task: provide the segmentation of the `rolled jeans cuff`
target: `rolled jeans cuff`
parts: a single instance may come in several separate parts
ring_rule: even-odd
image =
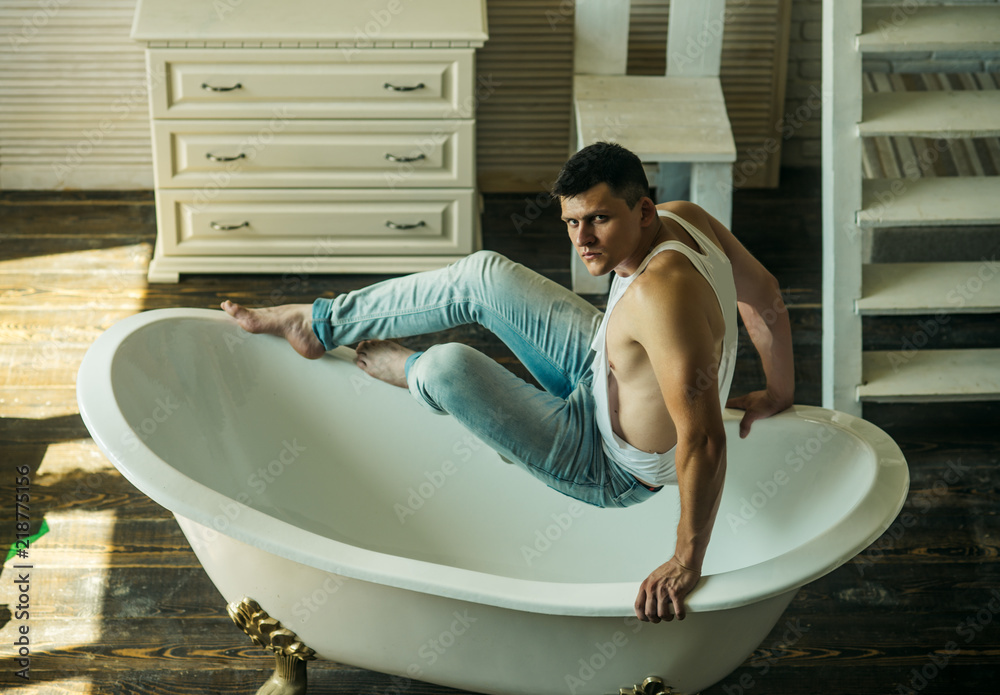
[[[333,342],[330,321],[332,313],[332,300],[327,298],[319,298],[314,301],[312,309],[312,328],[313,332],[328,352],[338,346]]]
[[[409,382],[409,376],[411,368],[416,359],[420,357],[423,353],[423,351],[419,351],[412,354],[406,359],[404,367],[404,376],[408,384]]]

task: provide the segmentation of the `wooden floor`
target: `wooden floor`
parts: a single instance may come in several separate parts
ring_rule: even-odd
[[[155,230],[152,200],[148,194],[50,194],[0,193],[0,540],[5,547],[14,541],[16,467],[30,469],[30,530],[49,529],[29,549],[28,558],[10,558],[0,576],[0,690],[30,693],[253,693],[272,671],[271,661],[230,622],[221,597],[205,575],[171,515],[137,491],[101,457],[81,421],[75,400],[75,374],[85,349],[103,330],[132,313],[159,307],[215,307],[227,296],[254,304],[301,301],[373,282],[378,277],[191,276],[176,285],[147,286],[144,278]],[[864,413],[897,439],[909,461],[912,479],[907,525],[897,524],[865,554],[801,590],[782,619],[750,661],[704,695],[847,693],[862,695],[996,693],[1000,662],[1000,563],[998,556],[1000,411],[993,405],[969,407],[871,407]],[[779,278],[793,319],[800,403],[819,404],[820,282],[819,180],[815,171],[785,171],[781,190],[737,192],[733,230]],[[533,214],[529,198],[512,195],[487,197],[484,243],[567,284],[567,248],[554,206],[517,233],[511,216]],[[329,662],[310,662],[310,693],[444,694],[453,691]],[[744,334],[734,392],[760,386],[761,370]],[[13,645],[24,627],[30,631],[30,680],[16,678]],[[487,335],[473,329],[459,335],[516,370],[520,366]],[[19,576],[29,573],[29,618],[21,615]],[[980,334],[974,324],[962,324],[973,340]]]

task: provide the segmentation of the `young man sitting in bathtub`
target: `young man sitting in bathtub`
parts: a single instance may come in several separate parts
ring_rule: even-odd
[[[622,147],[600,142],[577,153],[566,164],[554,187],[572,243],[592,275],[616,274],[605,314],[559,285],[493,252],[478,252],[443,269],[394,279],[309,305],[291,305],[252,310],[227,301],[221,306],[247,330],[284,336],[301,355],[314,360],[336,346],[358,343],[357,364],[370,375],[408,390],[429,409],[454,416],[492,448],[560,492],[596,506],[626,506],[646,500],[665,484],[678,485],[681,509],[674,555],[642,581],[635,604],[636,616],[654,622],[684,617],[684,598],[698,582],[723,486],[727,456],[720,401],[728,393],[736,353],[737,305],[762,360],[768,388],[729,401],[728,406],[745,409],[739,434],[746,437],[752,422],[790,407],[793,397],[793,368],[789,322],[776,281],[726,228],[693,203],[653,204],[640,160]],[[539,390],[475,349],[458,343],[441,344],[418,354],[386,339],[434,332],[474,321],[503,339],[544,389]]]

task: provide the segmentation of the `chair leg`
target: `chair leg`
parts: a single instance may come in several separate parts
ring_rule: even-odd
[[[690,200],[703,208],[729,229],[731,225],[732,215],[732,163],[693,163],[691,173],[691,193]]]

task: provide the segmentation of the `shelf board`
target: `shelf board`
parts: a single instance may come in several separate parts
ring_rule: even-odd
[[[901,350],[895,351],[867,351],[862,353],[863,371],[863,383],[858,388],[858,396],[865,401],[926,402],[1000,400],[1000,349],[936,350]]]
[[[869,228],[1000,224],[1000,176],[984,177],[934,177],[911,179],[870,179],[863,182],[863,208],[858,214],[858,225]]]
[[[897,263],[865,264],[862,269],[862,297],[856,301],[857,310],[864,315],[887,315],[953,313],[985,313],[1000,312],[1000,261],[994,259],[969,262]]]
[[[898,92],[881,92],[865,94],[863,100],[863,115],[858,127],[861,137],[898,136],[941,138],[1000,137],[1000,90],[980,91],[955,91]]]
[[[913,7],[901,6],[881,6],[865,8],[863,12],[863,29],[858,38],[858,48],[863,52],[882,53],[932,51],[997,51],[1000,47],[1000,5],[986,6],[960,6],[962,5]]]

